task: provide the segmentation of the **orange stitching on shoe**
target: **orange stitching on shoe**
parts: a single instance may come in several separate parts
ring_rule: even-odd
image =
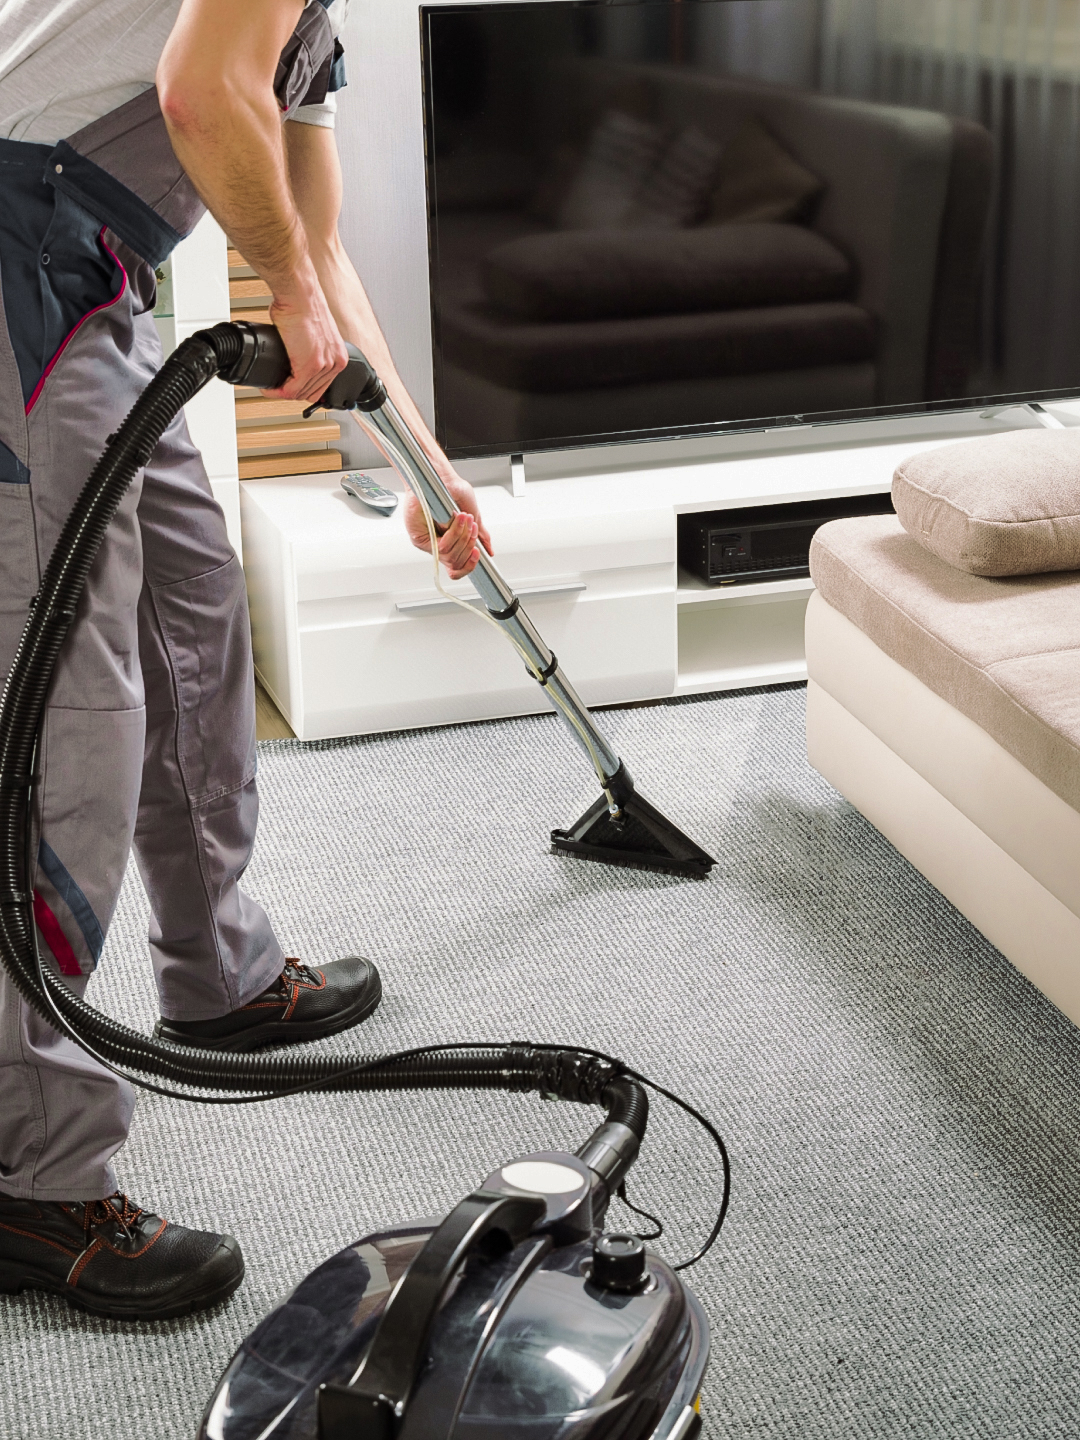
[[[75,1288],[82,1273],[90,1259],[103,1247],[104,1242],[99,1238],[92,1243],[88,1249],[84,1250],[69,1272],[66,1282]]]
[[[145,1254],[160,1237],[167,1226],[168,1221],[162,1218],[159,1228],[151,1238],[140,1250],[133,1252],[122,1252],[107,1242],[102,1242],[104,1246],[123,1259],[134,1260]]]
[[[290,996],[288,1006],[282,1018],[284,1020],[290,1019],[298,1001],[300,988],[299,984],[295,982],[290,982]]]
[[[302,981],[291,982],[293,989],[292,999],[288,1009],[282,1018],[286,1020],[290,1019],[299,999],[301,989],[311,992],[316,992],[326,986],[325,972],[317,971],[313,973],[318,976],[319,983],[313,984]]]
[[[74,1256],[79,1253],[56,1242],[26,1230],[0,1222],[0,1228],[38,1241],[51,1246],[70,1256]]]

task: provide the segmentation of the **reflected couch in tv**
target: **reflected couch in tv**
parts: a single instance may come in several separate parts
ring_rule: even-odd
[[[848,278],[819,298],[785,298],[730,305],[701,294],[673,302],[666,313],[547,319],[517,313],[498,302],[481,278],[482,258],[504,245],[551,231],[525,207],[463,209],[438,217],[442,286],[435,309],[437,403],[448,446],[528,449],[531,442],[698,425],[755,417],[780,417],[954,398],[963,394],[972,357],[980,270],[994,165],[992,137],[981,126],[937,113],[825,96],[785,87],[659,66],[635,66],[587,60],[593,121],[629,81],[650,91],[654,116],[670,133],[691,126],[722,147],[751,118],[760,121],[789,153],[824,182],[823,194],[807,226],[785,226],[844,260]],[[668,233],[674,246],[706,229],[698,226]]]

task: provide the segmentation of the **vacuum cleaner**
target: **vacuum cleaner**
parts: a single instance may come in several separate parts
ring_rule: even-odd
[[[607,1199],[630,1163],[622,1129],[636,1130],[635,1116],[630,1122],[608,1120],[575,1155],[559,1152],[532,1153],[499,1167],[442,1221],[420,1221],[371,1234],[320,1265],[245,1340],[220,1381],[199,1428],[199,1440],[309,1440],[452,1440],[566,1440],[570,1437],[685,1440],[700,1432],[699,1394],[708,1354],[708,1325],[699,1303],[674,1272],[634,1234],[602,1231]]]
[[[730,1196],[730,1162],[720,1134],[694,1107],[611,1056],[585,1048],[517,1043],[426,1046],[378,1057],[239,1053],[193,1049],[133,1031],[84,1002],[42,961],[33,914],[33,803],[39,735],[55,662],[75,616],[86,576],[121,498],[177,412],[213,377],[274,389],[289,375],[288,357],[274,327],[226,323],[192,336],[174,351],[114,435],[79,495],[42,577],[0,703],[0,963],[29,1006],[108,1069],[155,1093],[205,1104],[248,1104],[309,1091],[500,1090],[603,1106],[607,1116],[576,1154],[554,1151],[517,1156],[495,1170],[443,1220],[420,1220],[366,1237],[321,1265],[243,1342],[206,1409],[199,1434],[207,1440],[560,1440],[688,1440],[700,1431],[697,1399],[708,1356],[708,1328],[700,1305],[676,1273],[703,1256],[720,1233]],[[477,588],[596,766],[604,795],[570,831],[555,831],[552,844],[573,855],[703,875],[713,861],[641,797],[503,579],[485,556],[477,570]],[[644,1246],[648,1236],[602,1229],[613,1194],[631,1206],[624,1182],[646,1132],[649,1088],[674,1102],[705,1128],[717,1147],[724,1171],[720,1205],[710,1233],[697,1255],[673,1268]],[[447,524],[456,508],[362,355],[350,347],[350,361],[318,405],[360,409],[435,523]]]

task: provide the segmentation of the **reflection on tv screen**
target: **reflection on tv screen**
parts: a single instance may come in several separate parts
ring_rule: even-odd
[[[1021,0],[665,0],[618,4],[539,2],[429,7],[423,11],[435,388],[439,439],[455,455],[513,451],[807,419],[901,412],[1080,391],[1080,165],[1080,37],[1067,32],[1075,7],[1045,7],[1042,21],[1004,22]]]

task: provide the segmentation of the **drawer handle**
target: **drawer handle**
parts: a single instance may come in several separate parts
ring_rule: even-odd
[[[521,600],[534,599],[583,592],[587,588],[585,583],[578,581],[545,586],[517,588],[515,592]],[[395,603],[398,613],[414,616],[445,611],[456,607],[454,601],[441,597],[436,599]],[[478,609],[484,608],[483,601],[476,597],[463,597],[464,603]]]

